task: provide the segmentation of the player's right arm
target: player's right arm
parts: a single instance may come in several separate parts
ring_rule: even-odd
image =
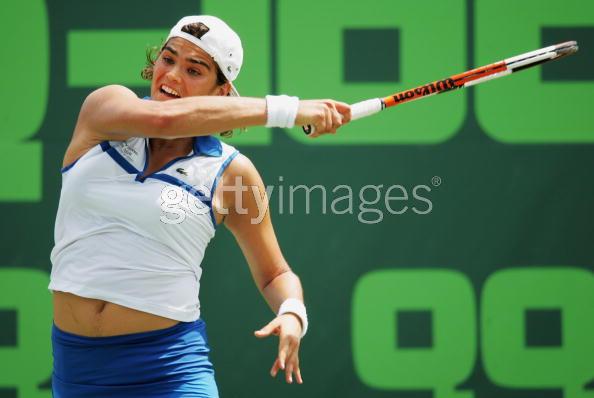
[[[86,98],[81,108],[75,131],[80,131],[99,142],[106,140],[120,140],[132,137],[146,137],[170,139],[213,134],[238,128],[264,124],[266,120],[266,104],[264,99],[243,97],[239,98],[212,96],[189,97],[165,101],[151,101],[138,98],[134,92],[124,86],[110,85],[95,90]]]
[[[87,131],[101,141],[108,139],[123,139],[140,136],[167,139],[214,134],[239,128],[266,124],[266,100],[261,98],[215,96],[198,96],[162,101],[149,101],[138,98],[134,92],[124,86],[110,85],[92,92],[83,103],[80,113],[77,128]],[[335,131],[347,118],[340,115],[348,112],[341,103],[330,100],[301,101],[297,117],[296,124],[319,124],[321,133]]]
[[[98,89],[89,94],[82,105],[72,139],[63,162],[68,164],[84,154],[92,147],[103,141],[110,140],[125,140],[131,137],[145,137],[171,139],[215,134],[239,128],[266,124],[266,100],[262,98],[216,96],[197,96],[161,101],[139,99],[134,92],[124,86],[110,85]],[[300,101],[296,121],[296,125],[315,125],[317,134],[334,133],[338,127],[350,120],[350,107],[346,104],[331,100],[310,100]]]

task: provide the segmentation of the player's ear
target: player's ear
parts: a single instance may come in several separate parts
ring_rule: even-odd
[[[218,95],[223,96],[228,96],[231,91],[231,86],[229,82],[227,82],[222,85],[218,86]]]

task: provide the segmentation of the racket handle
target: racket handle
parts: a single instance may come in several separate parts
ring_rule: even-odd
[[[351,120],[356,120],[368,116],[372,115],[381,111],[385,107],[383,101],[379,98],[375,98],[356,103],[351,106]]]
[[[383,102],[380,98],[375,98],[356,103],[351,105],[351,120],[356,120],[368,116],[372,115],[381,111],[385,106]],[[315,132],[315,127],[310,125],[302,127],[306,135],[308,135]]]

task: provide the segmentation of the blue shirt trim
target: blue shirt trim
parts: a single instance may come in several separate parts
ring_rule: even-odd
[[[229,165],[232,160],[239,154],[238,150],[234,151],[223,163],[218,171],[213,183],[210,194],[211,200],[214,196],[214,193],[223,173]],[[216,219],[211,205],[211,209],[210,213],[212,222],[214,227],[217,228],[218,224],[216,223]]]
[[[194,138],[194,144],[193,142],[194,150],[195,154],[201,154],[213,157],[218,157],[222,156],[222,145],[220,141],[216,138],[212,136],[199,136]]]
[[[104,152],[105,152],[129,174],[137,174],[141,172],[138,170],[127,161],[115,148],[110,145],[109,141],[104,141],[99,144]]]
[[[143,170],[136,176],[135,180],[143,183],[145,179],[164,170],[168,168],[175,163],[182,160],[188,159],[192,157],[197,156],[194,150],[190,155],[182,156],[173,159],[168,162],[159,169],[155,171],[149,175],[145,175],[146,170],[149,163],[150,153],[148,141],[149,140],[145,139],[145,164]]]
[[[222,155],[222,145],[218,139],[210,136],[193,137],[193,153],[189,155],[175,158],[156,171],[151,174],[152,175],[160,172],[168,168],[172,165],[181,160],[189,159],[189,158],[200,155],[214,156],[219,157]],[[104,141],[100,143],[101,149],[105,152],[128,173],[137,175],[135,179],[137,181],[142,182],[151,175],[147,176],[143,175],[146,170],[149,162],[150,151],[148,145],[148,139],[145,139],[145,163],[142,171],[138,170],[123,157],[115,148],[110,145],[109,141]],[[74,164],[67,166],[67,168],[71,168]],[[67,170],[62,170],[62,172],[67,171]]]
[[[77,159],[68,165],[62,168],[61,169],[61,173],[64,173],[71,169],[78,161],[81,158],[79,158]]]
[[[193,137],[193,152],[189,155],[178,157],[168,162],[156,171],[147,176],[145,172],[149,162],[150,153],[149,140],[145,138],[145,162],[144,169],[135,177],[136,181],[142,182],[151,175],[158,173],[168,168],[172,165],[179,161],[191,158],[199,155],[203,155],[220,157],[222,154],[222,146],[219,140],[213,137],[207,136],[201,137]]]
[[[153,178],[180,187],[196,197],[200,201],[211,209],[211,197],[207,196],[207,194],[197,189],[181,180],[166,174],[158,174],[158,171],[145,177],[141,177],[142,172],[133,167],[127,160],[123,158],[119,152],[115,148],[110,145],[108,141],[105,141],[100,144],[102,149],[124,169],[131,174],[137,174],[136,180],[142,182],[148,178]],[[181,159],[192,157],[190,156],[180,158],[176,158],[163,167],[160,171],[166,169],[171,164]],[[147,159],[144,169],[146,169],[148,163]],[[148,152],[148,146],[145,147]]]

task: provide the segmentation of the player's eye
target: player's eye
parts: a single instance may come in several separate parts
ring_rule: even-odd
[[[188,71],[189,74],[195,76],[197,76],[201,74],[198,70],[191,68],[189,68]]]
[[[168,56],[163,56],[163,62],[167,63],[168,64],[173,64],[174,62],[172,58]]]

